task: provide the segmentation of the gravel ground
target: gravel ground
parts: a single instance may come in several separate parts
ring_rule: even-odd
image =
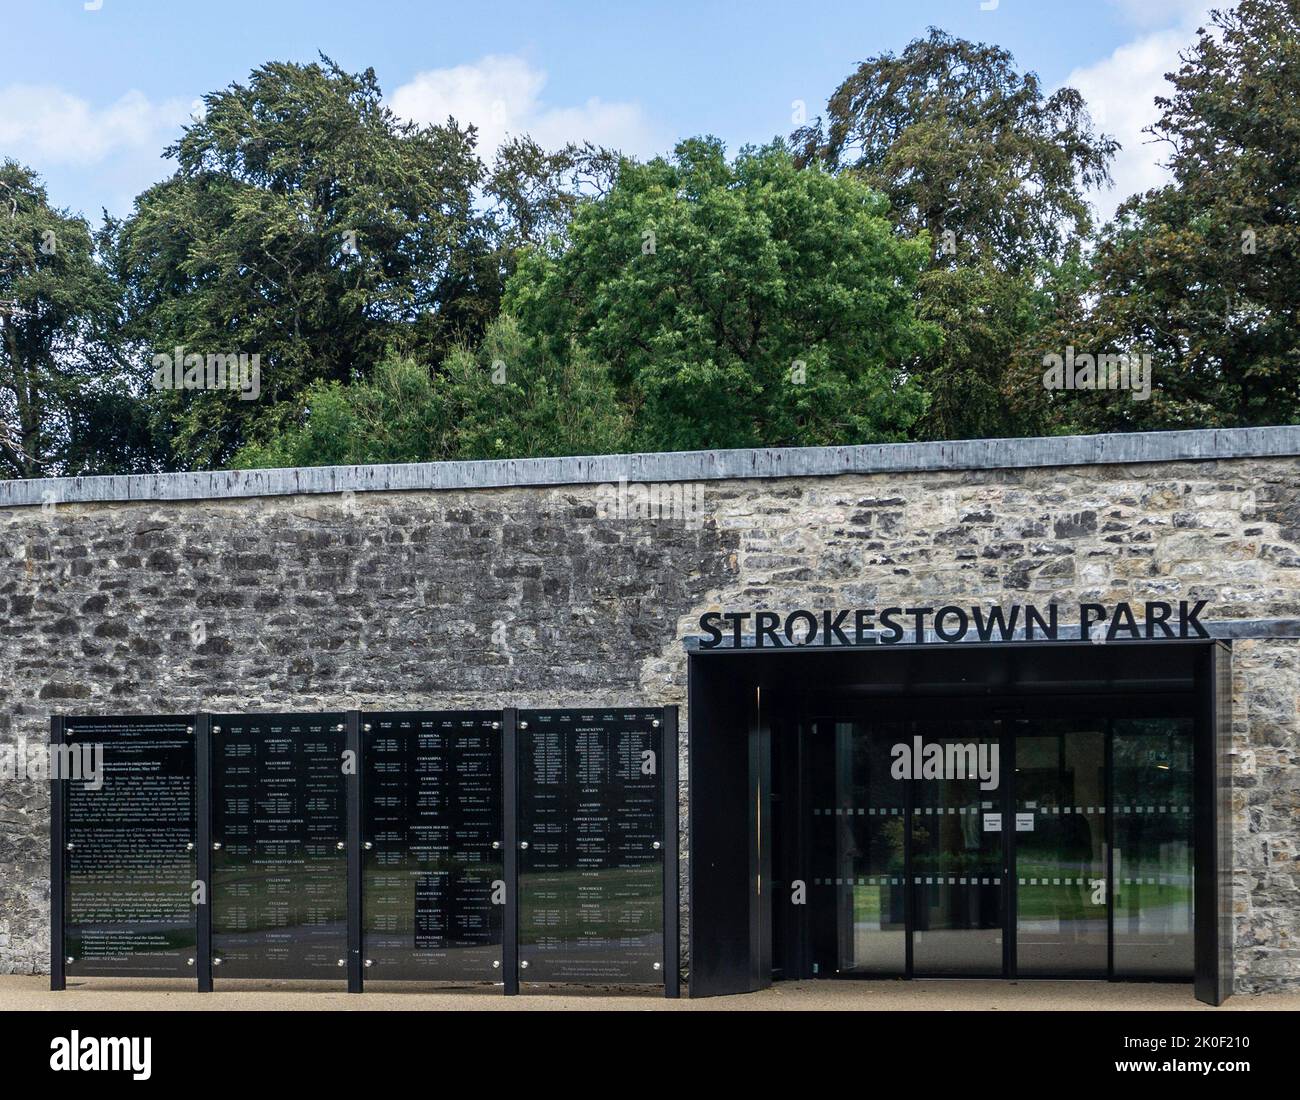
[[[782,983],[759,993],[733,997],[670,1001],[640,991],[537,986],[518,997],[506,998],[490,987],[410,986],[392,983],[371,983],[364,995],[351,996],[332,986],[279,982],[227,982],[228,989],[205,995],[194,993],[187,983],[162,980],[73,980],[64,992],[50,992],[45,976],[0,975],[0,1011],[88,1009],[107,1011],[166,1010],[486,1010],[688,1011],[697,1010],[999,1010],[1003,1011],[1084,1010],[1211,1010],[1194,999],[1189,984],[1110,984],[1101,982],[899,981],[814,981]],[[1300,1010],[1300,993],[1234,996],[1220,1010]]]

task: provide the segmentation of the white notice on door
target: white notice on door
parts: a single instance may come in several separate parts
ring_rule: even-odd
[[[1016,831],[1034,831],[1034,813],[1031,812],[1027,813],[1017,813],[1015,824]]]
[[[988,832],[998,832],[1002,831],[1002,815],[999,813],[983,813],[983,831]]]

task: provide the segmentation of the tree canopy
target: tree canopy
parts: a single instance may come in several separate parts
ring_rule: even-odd
[[[633,420],[633,444],[666,449],[806,444],[902,439],[924,408],[924,395],[900,368],[933,338],[913,314],[913,292],[925,264],[926,243],[894,234],[884,199],[852,176],[799,168],[781,145],[745,151],[729,163],[719,141],[698,138],[679,144],[672,157],[643,164],[625,162],[606,198],[579,208],[569,228],[570,245],[559,252],[539,248],[527,254],[507,289],[506,305],[526,331],[561,356],[568,345],[606,365]]]
[[[1083,192],[1108,180],[1108,163],[1118,147],[1114,139],[1095,133],[1081,94],[1068,86],[1046,96],[1035,73],[1018,71],[1011,55],[1000,47],[958,39],[932,27],[927,37],[915,40],[897,56],[887,52],[863,62],[831,95],[825,115],[796,131],[790,140],[802,163],[820,163],[834,171],[852,171],[888,197],[898,227],[911,234],[929,233],[936,264],[955,264],[963,256],[991,259],[1004,269],[1034,270],[1045,260],[1061,259],[1073,235],[1087,233],[1092,221]],[[946,240],[954,243],[955,251],[942,248]]]
[[[1010,379],[1039,327],[1038,292],[1058,265],[1070,263],[1092,226],[1086,191],[1105,182],[1117,142],[1095,132],[1081,95],[1072,87],[1045,94],[1035,73],[1018,71],[1010,54],[1000,47],[966,41],[934,29],[896,56],[888,52],[864,62],[833,92],[824,115],[791,135],[801,163],[822,164],[837,172],[853,174],[889,198],[892,221],[901,233],[930,240],[930,268],[917,286],[918,314],[936,327],[941,339],[909,366],[930,397],[928,414],[917,424],[916,434],[927,439],[1016,434],[1018,419]]]
[[[573,354],[555,358],[524,336],[509,316],[494,321],[476,347],[454,348],[435,373],[411,357],[390,355],[381,360],[369,378],[345,386],[336,381],[314,383],[306,392],[302,414],[265,442],[249,444],[237,454],[234,465],[241,468],[402,462],[611,453],[627,448],[627,423],[603,366]]]
[[[120,293],[99,256],[106,240],[92,233],[85,220],[50,206],[45,190],[33,173],[10,160],[0,164],[0,470],[8,477],[41,477],[54,472],[79,473],[90,463],[99,472],[120,472],[144,468],[151,450],[148,433],[116,356]]]
[[[228,393],[169,391],[154,399],[180,465],[221,465],[246,441],[291,415],[304,388],[318,380],[346,382],[364,377],[391,345],[440,351],[481,333],[495,311],[499,280],[484,217],[475,207],[475,190],[485,177],[472,132],[454,123],[423,128],[400,120],[384,105],[373,71],[349,75],[327,60],[319,64],[271,63],[257,70],[249,81],[205,96],[206,111],[167,152],[180,162],[174,176],[143,193],[121,230],[118,263],[137,339],[152,349],[213,353],[244,352],[260,355],[263,394],[257,403],[242,403]]]
[[[1102,235],[1092,262],[1089,295],[1056,329],[1056,340],[1107,351],[1142,351],[1152,356],[1153,394],[1149,402],[1117,402],[1100,395],[1082,395],[1057,412],[1057,419],[1081,430],[1242,426],[1300,421],[1300,219],[1300,7],[1296,0],[1244,0],[1237,8],[1215,13],[1170,79],[1173,93],[1156,101],[1163,111],[1152,132],[1170,151],[1171,184],[1128,200]]]
[[[932,31],[900,51],[867,58],[832,91],[824,113],[785,139],[728,155],[719,139],[697,136],[644,163],[587,142],[549,150],[524,134],[510,136],[485,163],[474,128],[453,119],[421,126],[394,115],[372,70],[349,73],[331,61],[271,61],[209,96],[173,146],[174,172],[139,195],[129,216],[99,226],[52,205],[35,173],[9,160],[0,165],[0,476],[540,455],[1264,424],[1300,421],[1297,252],[1300,247],[1300,0],[1242,0],[1198,32],[1169,80],[1152,133],[1168,156],[1169,185],[1126,199],[1110,223],[1096,228],[1086,196],[1106,182],[1117,142],[1097,131],[1076,89],[1048,91],[1003,48]],[[1151,397],[1045,388],[1045,361],[1069,352],[1151,357]],[[258,362],[257,395],[211,384],[211,359],[242,355]],[[155,387],[157,362],[196,361],[194,387]]]

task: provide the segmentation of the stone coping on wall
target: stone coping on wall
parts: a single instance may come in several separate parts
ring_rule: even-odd
[[[452,490],[617,483],[655,483],[733,479],[797,477],[1197,461],[1300,455],[1300,426],[1268,427],[825,447],[745,449],[566,457],[103,476],[0,481],[0,508],[83,502],[171,501],[376,491]]]

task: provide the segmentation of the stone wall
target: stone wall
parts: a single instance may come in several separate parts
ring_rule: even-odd
[[[1300,616],[1300,462],[1288,457],[1143,464],[715,480],[689,487],[704,496],[699,516],[656,518],[626,518],[610,517],[608,487],[448,489],[173,501],[70,503],[0,510],[0,738],[43,741],[50,714],[528,706],[685,703],[685,657],[681,641],[705,610],[727,607],[871,607],[880,599],[899,604],[1207,599],[1206,620]],[[1300,984],[1300,640],[1236,642],[1234,668],[1237,989],[1245,991]],[[0,972],[44,971],[48,955],[48,801],[43,784],[0,776]]]

